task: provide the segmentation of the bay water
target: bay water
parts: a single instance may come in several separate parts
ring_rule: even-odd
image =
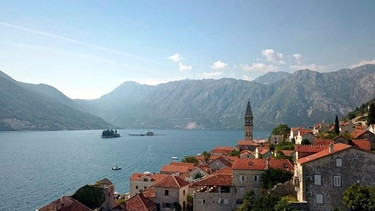
[[[86,130],[84,131],[34,131],[0,132],[0,210],[35,210],[55,200],[64,195],[71,195],[79,188],[87,184],[92,184],[101,179],[107,178],[114,183],[116,192],[124,193],[130,191],[129,178],[133,173],[152,172],[159,172],[162,166],[168,164],[172,161],[171,157],[178,157],[180,161],[184,155],[195,155],[204,151],[209,151],[218,146],[235,146],[239,140],[243,140],[243,130],[233,131],[203,130],[154,130],[155,136],[128,136],[129,133],[145,133],[145,130],[118,130],[122,137],[111,139],[102,139],[100,130]],[[253,136],[265,138],[269,136],[269,132],[263,131],[255,131]],[[123,170],[115,171],[110,169],[115,165],[121,166]]]

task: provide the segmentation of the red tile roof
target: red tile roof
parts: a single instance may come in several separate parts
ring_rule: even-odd
[[[286,156],[291,157],[294,151],[295,152],[294,150],[281,150],[282,153]]]
[[[232,168],[228,167],[223,167],[225,168],[222,168],[217,171],[211,174],[217,174],[228,175],[232,175]]]
[[[166,165],[162,166],[162,167],[160,171],[162,173],[188,173],[189,171],[189,167],[187,166],[170,165],[169,165]]]
[[[232,175],[224,174],[212,174],[192,184],[192,186],[232,186]]]
[[[295,150],[296,152],[300,152],[305,153],[303,152],[315,153],[320,151],[328,147],[330,145],[297,145],[295,146]]]
[[[271,168],[284,170],[293,172],[294,171],[294,167],[292,163],[287,159],[270,159],[269,162],[269,167]]]
[[[301,165],[302,164],[316,160],[330,155],[347,149],[351,147],[352,146],[341,143],[336,143],[338,144],[334,144],[333,148],[333,152],[329,152],[329,147],[323,150],[308,156],[298,159],[298,161]]]
[[[234,149],[234,147],[223,146],[220,146],[216,147],[212,150],[209,152],[212,154],[227,154],[233,151]]]
[[[130,178],[130,180],[140,181],[144,179],[145,178],[151,178],[151,181],[158,182],[165,178],[168,175],[164,174],[162,174],[156,173],[158,174],[141,173],[133,173]]]
[[[368,151],[372,150],[371,149],[370,141],[369,140],[361,139],[355,139],[357,140],[352,140],[353,145],[364,150]]]
[[[183,166],[187,166],[189,170],[190,171],[194,169],[195,167],[194,163],[180,162],[171,162],[169,165]]]
[[[355,139],[357,138],[367,131],[368,130],[355,130],[349,134]]]
[[[313,143],[315,144],[313,145],[326,145],[333,144],[334,142],[334,140],[332,139],[325,139],[315,138]]]
[[[232,166],[232,169],[235,170],[265,170],[266,166],[265,164],[265,160],[263,159],[242,158],[241,158],[236,160],[235,160]]]
[[[157,207],[155,203],[154,203],[149,199],[145,197],[143,193],[139,193],[141,194],[137,194],[124,202],[125,203],[126,211],[151,211],[156,210]]]
[[[212,160],[209,164],[213,163],[214,162],[219,161],[225,165],[225,166],[230,167],[232,166],[232,163],[222,156],[220,156],[214,160]]]
[[[168,175],[168,176],[159,182],[153,185],[155,187],[175,188],[180,188],[185,186],[189,184],[190,183],[180,178],[173,175]]]
[[[253,141],[251,141],[239,140],[237,144],[239,146],[259,146],[260,144]]]
[[[38,211],[90,211],[93,210],[89,208],[73,198],[69,196],[62,196],[62,197],[41,208],[38,209]]]

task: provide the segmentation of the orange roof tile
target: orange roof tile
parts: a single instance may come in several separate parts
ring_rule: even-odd
[[[190,171],[194,169],[195,167],[194,163],[180,162],[172,162],[168,165],[184,166],[187,166],[188,167]]]
[[[261,144],[257,143],[253,142],[255,141],[249,141],[242,140],[238,141],[237,145],[240,146],[258,146]]]
[[[165,172],[170,173],[185,173],[189,172],[189,167],[187,166],[170,165],[169,165],[165,165],[161,168],[160,172],[165,173]]]
[[[144,194],[140,193],[141,194],[137,194],[132,197],[124,202],[125,203],[126,211],[145,211],[156,210],[156,204],[154,203],[149,199],[144,196]]]
[[[192,186],[232,186],[232,175],[224,174],[212,174],[192,184]]]
[[[298,152],[306,152],[315,153],[320,151],[328,147],[330,145],[296,145],[295,147],[295,151]]]
[[[153,181],[157,182],[163,179],[167,176],[166,174],[162,174],[156,173],[158,174],[140,173],[133,173],[130,178],[130,180],[134,180],[139,181],[143,180],[143,178],[151,178],[151,181]]]
[[[229,167],[233,166],[232,165],[232,163],[222,156],[220,156],[214,160],[213,160],[208,164],[210,164],[218,160],[226,166]]]
[[[57,211],[72,211],[70,210],[79,211],[89,211],[93,210],[89,208],[73,198],[69,196],[63,196],[58,199],[43,207],[38,209],[40,211],[52,211],[50,210]]]
[[[332,139],[325,139],[315,138],[313,143],[315,144],[313,145],[326,145],[333,144],[334,142],[334,140]]]
[[[240,158],[233,162],[232,169],[235,170],[265,170],[266,166],[265,163],[265,159],[260,159],[244,158]]]
[[[211,149],[210,153],[219,153],[226,154],[233,151],[234,149],[234,147],[222,146],[217,146],[219,147],[215,147],[212,151]]]
[[[225,168],[222,168],[217,171],[211,174],[219,174],[228,175],[232,175],[232,168],[228,167],[223,167]]]
[[[329,155],[332,154],[345,150],[351,147],[352,146],[340,143],[336,143],[338,144],[334,144],[333,148],[333,152],[330,153],[329,151],[329,147],[323,150],[308,156],[298,159],[298,161],[301,165],[302,164],[316,160]]]
[[[180,178],[173,175],[168,175],[168,176],[159,182],[153,185],[155,187],[175,188],[180,188],[185,186],[189,184],[190,183]]]
[[[368,130],[355,130],[349,134],[354,138],[356,138],[360,136]]]
[[[271,168],[284,170],[288,171],[292,171],[292,172],[294,171],[294,167],[292,163],[287,159],[270,159],[269,162],[269,167]]]
[[[292,156],[292,155],[294,151],[295,150],[281,150],[281,151],[284,155],[289,157]]]
[[[353,145],[364,150],[369,151],[371,150],[371,145],[369,140],[361,139],[355,139],[357,140],[352,140]]]

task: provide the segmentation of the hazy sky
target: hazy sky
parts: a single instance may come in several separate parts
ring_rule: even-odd
[[[55,87],[71,98],[94,99],[108,93],[125,81],[135,81],[142,84],[155,84],[182,79],[225,78],[252,80],[270,71],[281,71],[292,72],[306,68],[322,72],[332,71],[365,63],[375,63],[375,1],[317,0],[254,1],[212,0],[134,1],[116,0],[65,0],[61,1],[41,0],[14,0],[0,1],[0,70],[19,81],[38,84],[45,83]]]

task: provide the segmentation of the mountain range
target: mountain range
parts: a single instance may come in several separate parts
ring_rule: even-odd
[[[113,125],[123,128],[135,128],[150,129],[159,128],[168,129],[173,128],[196,129],[242,129],[246,103],[250,100],[254,117],[254,124],[255,130],[269,130],[280,124],[287,124],[291,127],[296,126],[302,126],[309,127],[315,123],[324,121],[333,122],[336,115],[342,117],[362,104],[375,97],[375,65],[365,65],[349,69],[341,69],[336,71],[323,73],[309,70],[301,70],[293,73],[279,72],[270,72],[252,81],[224,78],[226,79],[184,80],[170,82],[153,86],[139,84],[135,82],[125,82],[111,92],[97,99],[91,100],[72,100],[56,89],[48,85],[42,84],[37,85],[18,82],[3,73],[0,76],[0,130],[29,129],[84,129],[105,128]]]

